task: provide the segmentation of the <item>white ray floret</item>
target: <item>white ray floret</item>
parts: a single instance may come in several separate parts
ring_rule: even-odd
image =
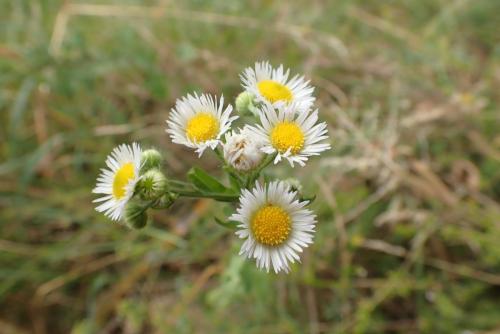
[[[107,168],[102,168],[98,178],[96,187],[93,189],[93,193],[104,195],[92,202],[100,204],[96,208],[97,212],[102,212],[112,220],[120,220],[123,216],[126,204],[134,194],[134,189],[140,178],[141,156],[142,151],[140,147],[136,142],[131,145],[123,144],[115,148],[106,160]]]
[[[330,149],[330,144],[324,141],[329,138],[327,134],[327,124],[324,122],[318,123],[318,112],[317,108],[314,112],[305,111],[298,114],[294,112],[295,108],[292,104],[274,107],[268,104],[262,104],[260,111],[260,116],[261,125],[247,126],[247,128],[261,138],[264,144],[261,150],[268,154],[276,154],[275,164],[283,159],[287,159],[293,168],[295,162],[303,167],[310,156],[318,155],[324,151]]]
[[[200,157],[206,148],[214,149],[220,142],[221,136],[230,129],[231,124],[238,116],[231,116],[232,106],[228,105],[224,110],[224,99],[222,95],[219,101],[214,97],[206,94],[198,95],[195,92],[194,96],[189,94],[185,97],[177,100],[175,108],[173,108],[167,121],[168,127],[166,131],[170,136],[173,142],[179,144],[195,149]]]
[[[251,93],[256,97],[257,101],[268,103],[275,105],[280,104],[288,104],[293,103],[297,111],[301,111],[309,109],[313,105],[315,98],[313,95],[314,89],[303,76],[296,75],[289,80],[290,72],[289,68],[285,71],[282,64],[278,68],[274,68],[267,62],[256,62],[254,68],[250,67],[244,70],[240,77],[242,81],[242,85],[246,91]]]
[[[251,190],[244,189],[241,193],[239,207],[236,212],[228,219],[238,222],[236,235],[240,238],[245,240],[241,248],[240,253],[251,259],[255,259],[258,269],[265,269],[268,273],[271,268],[277,273],[281,271],[289,272],[290,264],[300,260],[299,254],[313,242],[313,236],[315,232],[316,216],[311,210],[305,208],[309,201],[298,201],[296,191],[292,191],[289,185],[281,181],[275,181],[263,186],[258,184]]]

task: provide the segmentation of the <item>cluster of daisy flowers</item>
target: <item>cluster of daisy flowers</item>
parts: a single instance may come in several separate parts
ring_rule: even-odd
[[[93,192],[102,196],[94,201],[97,205],[96,209],[115,221],[123,221],[128,227],[143,228],[148,222],[148,209],[167,209],[181,197],[201,197],[233,203],[235,211],[227,220],[215,219],[219,224],[236,230],[236,235],[244,240],[240,253],[250,259],[254,259],[259,269],[289,272],[290,264],[300,260],[299,254],[312,243],[315,230],[316,216],[308,207],[310,201],[303,196],[299,181],[270,180],[265,170],[271,165],[286,161],[292,166],[304,166],[309,158],[329,149],[326,123],[318,121],[318,110],[313,108],[315,100],[313,93],[314,89],[303,76],[297,75],[290,77],[290,72],[281,66],[274,68],[267,62],[257,62],[253,68],[248,68],[240,75],[244,91],[235,99],[236,113],[231,105],[225,105],[223,97],[194,93],[178,99],[168,118],[166,131],[173,142],[194,150],[200,158],[206,150],[213,151],[221,161],[228,185],[198,167],[193,167],[187,174],[187,181],[176,180],[166,177],[162,170],[162,155],[155,149],[142,150],[137,143],[120,145],[113,150],[106,160],[106,168],[102,169]]]

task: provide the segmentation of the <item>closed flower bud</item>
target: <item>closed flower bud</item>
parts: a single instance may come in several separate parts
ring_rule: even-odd
[[[156,169],[151,169],[146,172],[142,175],[138,185],[138,192],[143,199],[148,200],[152,200],[157,198],[163,194],[168,190],[168,181],[163,173]]]
[[[223,147],[224,158],[228,164],[236,170],[242,172],[247,172],[256,168],[261,162],[265,154],[261,151],[262,143],[258,138],[249,131],[242,129],[239,133],[233,132],[226,135]]]
[[[133,201],[129,202],[125,208],[125,213],[124,217],[125,223],[128,227],[135,229],[141,229],[147,224],[148,218],[144,205],[137,202]]]
[[[149,149],[143,152],[142,151],[141,160],[141,169],[144,173],[145,172],[152,169],[158,169],[161,167],[162,161],[163,159],[161,155],[157,150],[153,149]]]
[[[166,209],[173,205],[173,204],[178,197],[180,195],[173,193],[166,192],[161,198],[160,198],[155,206],[155,208],[159,208]]]
[[[256,115],[256,109],[254,105],[254,95],[251,93],[245,91],[241,93],[240,93],[236,99],[235,103],[236,107],[236,110],[241,114],[246,114],[250,113]]]

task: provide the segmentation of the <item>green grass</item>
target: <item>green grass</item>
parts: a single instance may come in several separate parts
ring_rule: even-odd
[[[500,330],[500,113],[500,41],[498,37],[500,4],[495,0],[417,1],[278,1],[92,1],[92,4],[113,4],[113,18],[97,5],[92,15],[71,15],[62,30],[62,44],[52,43],[55,21],[64,1],[0,0],[0,329],[8,333],[382,333],[493,333]],[[241,89],[237,75],[246,67],[263,58],[286,65],[295,73],[304,73],[315,84],[321,118],[329,123],[333,149],[303,168],[273,167],[274,176],[300,178],[308,192],[318,194],[313,208],[320,217],[315,242],[289,275],[265,274],[237,255],[241,242],[213,221],[213,215],[224,216],[231,207],[205,200],[177,202],[169,211],[155,212],[152,224],[142,231],[132,231],[111,222],[93,210],[91,189],[107,154],[118,143],[136,141],[159,149],[166,154],[166,173],[179,178],[194,164],[216,172],[217,160],[208,153],[200,161],[193,152],[171,143],[164,131],[164,122],[176,99],[193,90],[225,95],[231,101]],[[156,10],[130,16],[130,5],[151,6]]]

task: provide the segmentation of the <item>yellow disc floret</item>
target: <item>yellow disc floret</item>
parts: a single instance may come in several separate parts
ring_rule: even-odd
[[[113,182],[113,196],[117,199],[124,197],[126,193],[126,187],[130,180],[135,177],[134,164],[130,162],[122,165],[115,174]]]
[[[280,153],[284,153],[290,149],[291,154],[296,154],[300,152],[304,146],[305,138],[304,134],[302,130],[296,123],[286,121],[277,124],[271,132],[271,142],[274,148],[278,150]]]
[[[210,113],[204,112],[200,112],[190,119],[187,124],[186,129],[186,134],[188,138],[192,141],[196,143],[201,143],[216,138],[219,131],[219,121],[215,116]]]
[[[280,207],[270,204],[268,204],[257,211],[254,215],[251,222],[251,230],[254,237],[259,243],[269,246],[276,246],[281,244],[288,239],[291,229],[291,220],[289,215]]]
[[[291,90],[287,87],[275,81],[271,80],[263,80],[257,84],[259,91],[269,102],[274,103],[278,101],[282,101],[289,102],[292,100],[293,96]]]

